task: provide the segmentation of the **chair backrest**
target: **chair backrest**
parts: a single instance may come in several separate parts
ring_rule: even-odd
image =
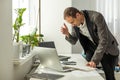
[[[41,47],[54,48],[55,48],[55,46],[54,41],[48,41],[44,42],[40,42],[39,45]]]

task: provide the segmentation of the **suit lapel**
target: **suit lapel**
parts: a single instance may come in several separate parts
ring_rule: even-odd
[[[93,29],[92,28],[93,24],[90,20],[88,14],[88,13],[85,9],[83,12],[85,17],[88,30],[95,44],[97,44],[97,41],[96,43],[95,37],[93,33]]]

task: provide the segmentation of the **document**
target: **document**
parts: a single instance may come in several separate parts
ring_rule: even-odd
[[[64,67],[73,69],[74,70],[86,71],[84,72],[88,71],[92,71],[96,69],[97,68],[93,68],[86,66],[78,66],[80,67],[72,66],[64,66]]]

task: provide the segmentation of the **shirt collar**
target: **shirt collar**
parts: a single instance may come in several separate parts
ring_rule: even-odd
[[[77,27],[81,28],[85,28],[86,26],[86,19],[84,17],[84,23],[83,24],[79,24],[81,25]]]

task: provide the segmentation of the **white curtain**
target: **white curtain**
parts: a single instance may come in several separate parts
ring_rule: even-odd
[[[119,9],[120,5],[120,0],[97,0],[97,6],[96,4],[97,8],[97,11],[101,12],[104,16],[106,20],[110,30],[111,30],[114,35],[118,34],[120,29],[120,7]]]

